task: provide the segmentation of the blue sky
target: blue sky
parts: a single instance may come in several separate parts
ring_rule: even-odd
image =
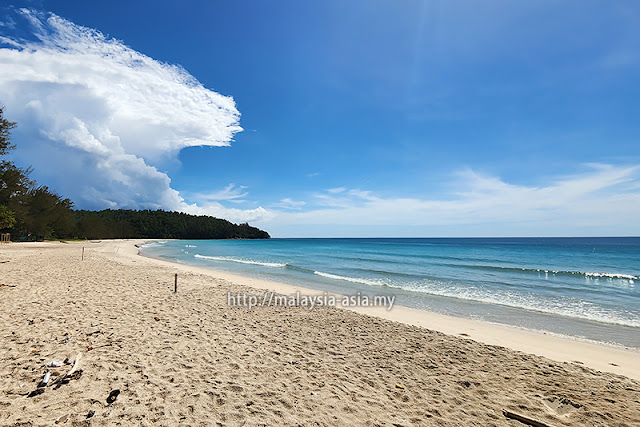
[[[78,208],[163,208],[210,214],[263,227],[276,236],[465,236],[640,235],[637,212],[640,207],[640,31],[638,2],[530,1],[445,2],[441,1],[343,1],[127,2],[33,1],[8,3],[2,13],[0,64],[0,100],[9,119],[17,120],[15,161],[35,166],[34,178],[73,200]]]

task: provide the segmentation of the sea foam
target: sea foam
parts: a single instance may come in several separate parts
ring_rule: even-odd
[[[285,263],[280,263],[266,262],[251,260],[229,257],[208,256],[197,254],[195,254],[194,257],[204,259],[233,262],[244,264],[261,266],[273,268],[283,268],[288,265]]]

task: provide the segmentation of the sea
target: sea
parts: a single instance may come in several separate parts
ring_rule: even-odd
[[[172,240],[151,242],[142,246],[141,253],[146,256],[345,295],[375,295],[396,296],[395,304],[432,312],[535,330],[640,350],[640,237],[599,237],[595,238],[317,238],[249,240]]]

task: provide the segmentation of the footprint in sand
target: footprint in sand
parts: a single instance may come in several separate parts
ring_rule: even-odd
[[[564,416],[570,414],[578,409],[582,407],[582,405],[574,402],[567,398],[563,398],[556,396],[549,396],[543,399],[544,405],[552,412],[560,416]]]

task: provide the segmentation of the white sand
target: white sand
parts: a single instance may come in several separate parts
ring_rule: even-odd
[[[227,306],[227,293],[256,292],[256,288],[292,293],[293,287],[139,257],[132,241],[108,241],[99,243],[11,244],[0,248],[0,425],[50,425],[58,419],[70,424],[179,425],[343,425],[519,425],[502,414],[504,409],[554,425],[640,425],[640,357],[638,353],[516,329],[395,307],[390,311],[368,312],[396,322],[333,308],[314,309],[269,307],[251,310]],[[43,394],[28,398],[46,371],[45,362],[79,354],[81,374],[60,388],[46,387]],[[118,399],[110,405],[105,400],[113,389],[121,390]],[[71,367],[49,368],[56,379]],[[179,273],[179,293],[173,294],[173,274]],[[81,246],[86,246],[85,261],[81,261]]]
[[[460,335],[486,344],[503,346],[512,349],[549,358],[556,361],[579,363],[597,370],[619,374],[640,380],[640,352],[636,349],[628,349],[578,340],[560,335],[455,317],[395,305],[390,312],[383,307],[361,307],[347,308],[355,312],[438,331],[450,335]],[[275,282],[256,279],[221,271],[217,271],[172,263],[161,260],[147,258],[147,260],[183,271],[196,272],[258,289],[273,291],[285,295],[292,295],[299,291],[307,295],[323,295],[319,291]],[[130,256],[138,256],[138,249],[133,245],[123,245],[117,242],[123,252]]]

